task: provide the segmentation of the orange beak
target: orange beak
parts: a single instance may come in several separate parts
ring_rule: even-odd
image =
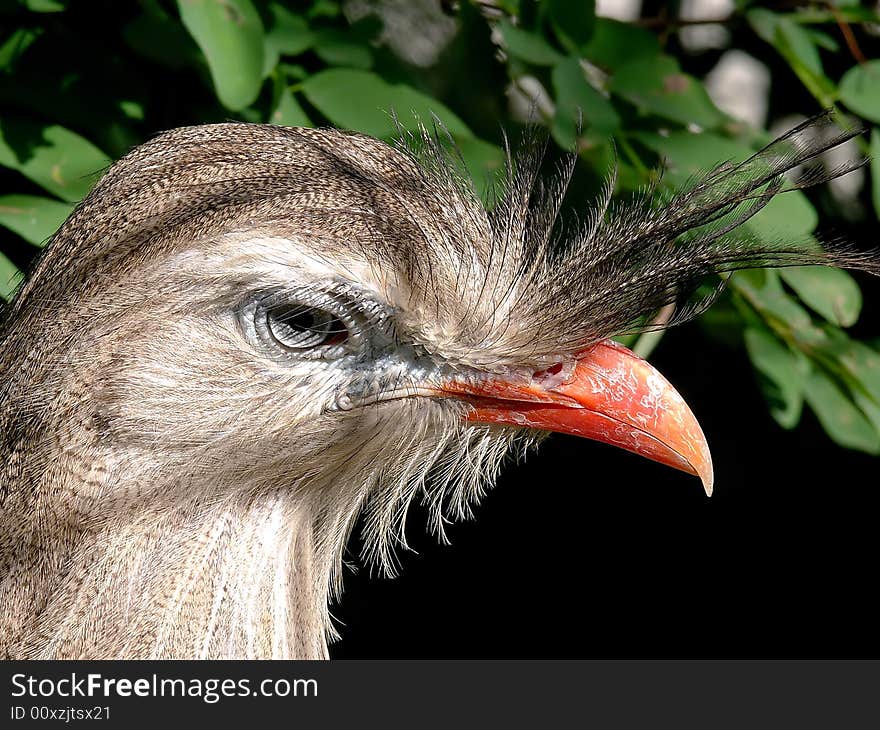
[[[616,446],[700,477],[707,495],[711,496],[713,485],[713,467],[707,442],[695,417],[681,396],[655,368],[626,348],[611,341],[603,341],[584,352],[576,359],[572,373],[563,372],[562,365],[535,374],[528,383],[489,379],[474,383],[453,381],[444,385],[441,392],[468,400],[473,407],[466,417],[469,421],[519,426],[580,436]]]

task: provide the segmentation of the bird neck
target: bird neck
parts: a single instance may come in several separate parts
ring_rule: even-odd
[[[0,603],[3,607],[0,629],[0,654],[20,658],[326,658],[327,602],[331,559],[318,551],[319,537],[311,510],[285,493],[238,494],[208,503],[184,500],[173,509],[139,506],[135,509],[119,508],[110,518],[78,520],[74,495],[56,489],[54,502],[45,500],[45,490],[10,490],[0,509]]]

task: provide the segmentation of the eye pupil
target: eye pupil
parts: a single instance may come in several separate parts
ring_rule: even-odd
[[[266,328],[274,341],[289,351],[302,351],[342,343],[348,336],[348,330],[341,321],[328,311],[302,304],[290,303],[266,310]]]

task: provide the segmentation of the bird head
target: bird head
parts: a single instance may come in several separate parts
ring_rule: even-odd
[[[869,266],[869,259],[841,250],[818,251],[727,236],[783,188],[784,172],[851,136],[811,137],[822,118],[796,129],[746,162],[721,166],[660,204],[649,193],[617,208],[609,202],[613,182],[577,229],[561,236],[555,224],[572,163],[568,160],[548,184],[538,183],[539,150],[513,160],[496,204],[488,211],[437,139],[425,134],[414,145],[393,147],[365,136],[334,131],[226,123],[173,130],[136,149],[110,169],[56,235],[10,309],[4,337],[32,344],[22,364],[29,378],[5,383],[7,404],[15,391],[30,404],[26,418],[62,420],[101,454],[106,471],[130,475],[126,483],[110,478],[84,509],[92,514],[124,504],[222,500],[230,490],[248,494],[285,491],[307,505],[338,552],[356,515],[366,507],[368,551],[389,568],[408,504],[418,496],[428,501],[438,530],[447,511],[462,516],[492,482],[504,457],[554,430],[612,444],[698,476],[709,494],[714,479],[707,441],[686,402],[652,366],[609,338],[646,327],[661,308],[678,306],[669,324],[692,316],[710,297],[693,306],[696,285],[738,267],[811,263]]]

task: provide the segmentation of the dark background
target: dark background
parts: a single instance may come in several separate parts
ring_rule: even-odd
[[[880,655],[880,604],[877,597],[878,515],[878,458],[834,446],[807,409],[797,430],[785,432],[770,417],[744,353],[715,344],[694,324],[668,332],[651,360],[681,392],[700,421],[712,449],[716,478],[714,497],[706,498],[697,479],[611,447],[553,434],[523,465],[508,464],[497,486],[476,510],[477,520],[450,526],[451,547],[426,534],[426,514],[414,509],[408,524],[408,541],[419,554],[402,554],[403,575],[393,580],[347,570],[342,603],[332,608],[344,639],[331,647],[332,657],[632,658],[637,657],[875,657]],[[880,285],[861,276],[866,307],[854,335],[880,333]]]

